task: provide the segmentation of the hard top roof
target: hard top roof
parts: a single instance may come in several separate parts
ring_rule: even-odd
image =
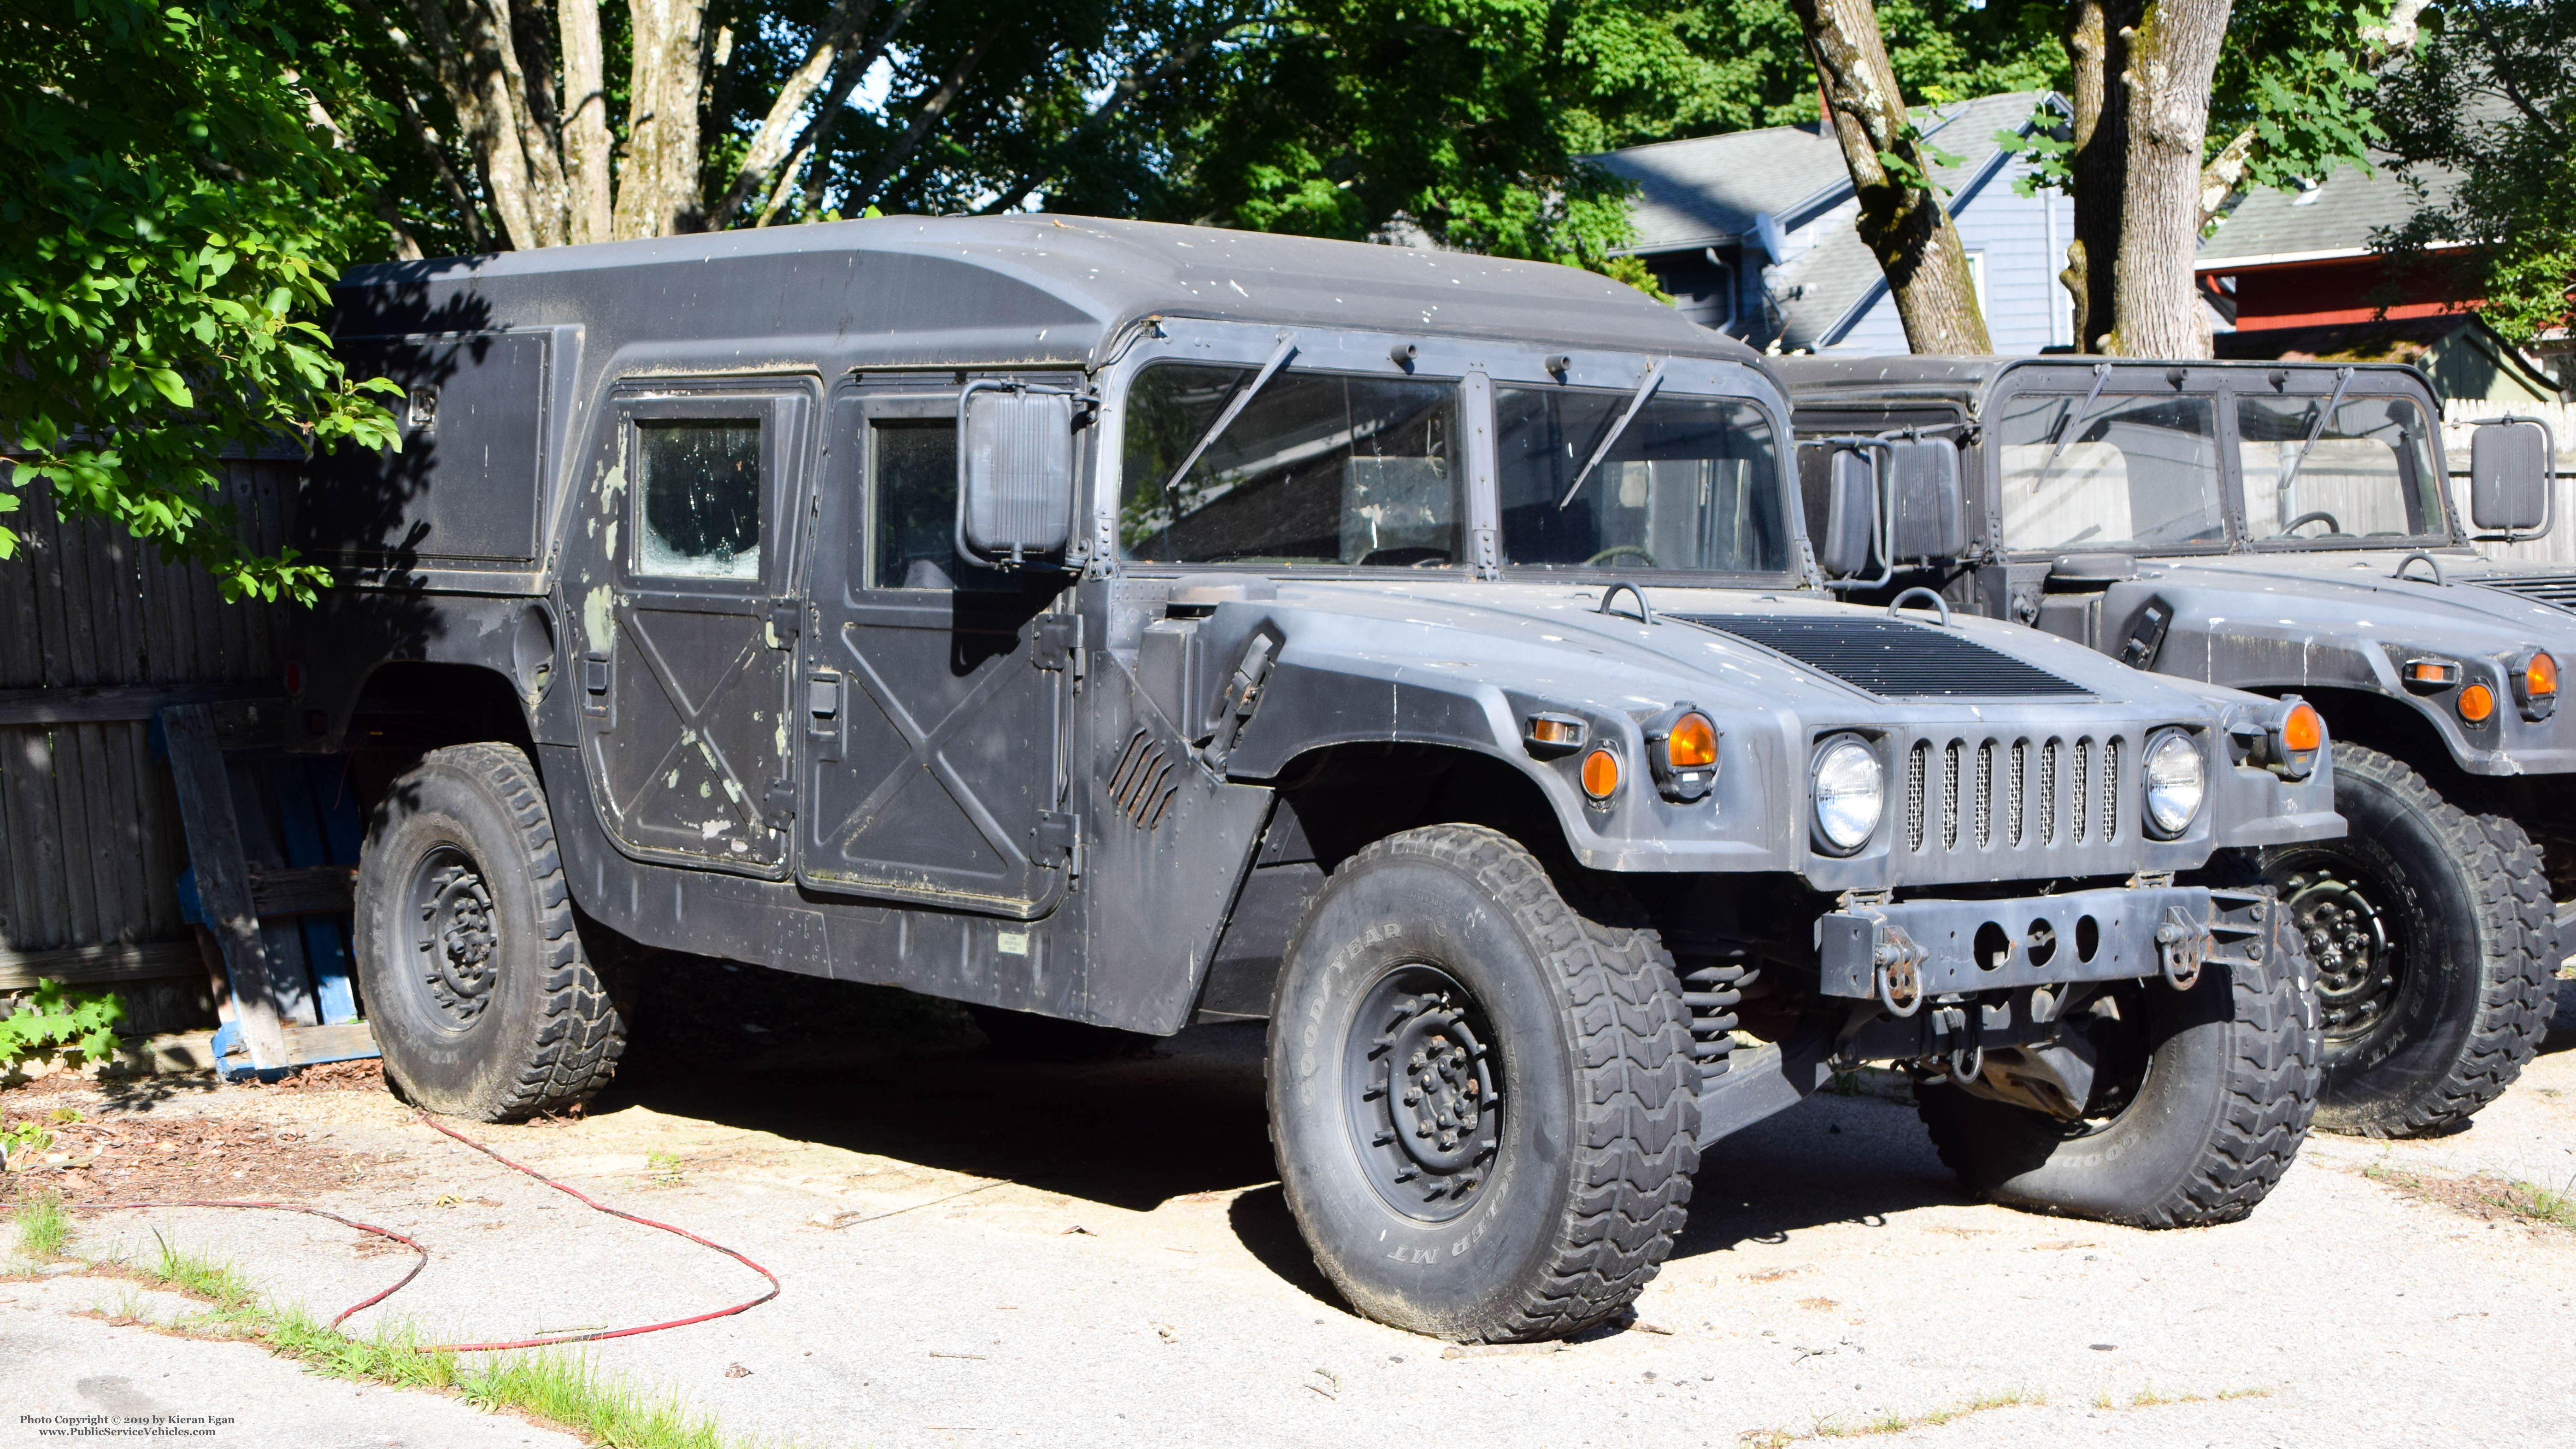
[[[1492,338],[1558,346],[1754,361],[1751,351],[1614,280],[1571,268],[1458,252],[1137,222],[1037,215],[978,218],[886,218],[704,234],[351,268],[336,290],[341,335],[472,332],[494,328],[582,324],[592,349],[637,343],[732,343],[745,360],[819,351],[855,361],[1096,364],[1126,326],[1147,315]]]
[[[2098,363],[2111,362],[2115,379],[2124,373],[2153,370],[2158,377],[2178,365],[2194,373],[2287,371],[2295,376],[2314,373],[2328,387],[2337,368],[2352,365],[2357,375],[2371,373],[2399,374],[2421,386],[2424,380],[2417,369],[2401,364],[2345,364],[2325,361],[2208,360],[2177,361],[2064,354],[2033,356],[1955,356],[1900,354],[1876,357],[1827,355],[1769,358],[1772,372],[1793,397],[1815,398],[1837,392],[1976,400],[2009,370],[2045,368],[2081,379]],[[2302,391],[2312,390],[2303,378]]]

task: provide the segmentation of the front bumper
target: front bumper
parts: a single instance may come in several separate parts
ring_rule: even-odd
[[[2124,980],[2160,975],[2186,986],[2218,949],[2217,936],[2238,934],[2209,888],[2194,886],[2131,886],[2001,900],[1919,899],[1857,906],[1820,917],[1816,929],[1822,991],[1830,996],[1880,1000],[1899,1014],[1909,1014],[1923,998],[2060,983]]]

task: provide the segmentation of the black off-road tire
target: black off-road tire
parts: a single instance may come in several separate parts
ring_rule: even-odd
[[[583,1102],[609,1082],[626,1039],[622,1014],[584,949],[542,786],[524,751],[506,744],[480,743],[433,750],[388,787],[370,823],[358,877],[354,930],[361,986],[389,1081],[405,1099],[430,1111],[485,1122],[513,1121]]]
[[[2189,991],[2177,991],[2159,979],[2118,989],[2115,998],[2137,1033],[2133,1049],[2145,1054],[2144,1071],[2114,1115],[2068,1124],[2046,1114],[1970,1094],[1954,1085],[1927,1085],[1917,1092],[1918,1111],[1943,1161],[1973,1193],[2011,1206],[2148,1228],[2198,1226],[2242,1219],[2267,1195],[2293,1161],[2317,1107],[2320,1045],[2318,1005],[2300,939],[2275,901],[2260,902],[2260,934],[2221,943],[2232,963],[2211,960]],[[2228,914],[2250,921],[2252,906]]]
[[[1288,946],[1269,1028],[1267,1082],[1272,1138],[1287,1202],[1322,1271],[1360,1313],[1400,1328],[1460,1341],[1524,1341],[1566,1336],[1606,1320],[1636,1297],[1678,1238],[1697,1161],[1697,1086],[1688,1013],[1668,954],[1652,930],[1593,923],[1569,906],[1537,859],[1508,837],[1484,828],[1448,824],[1405,832],[1368,846],[1336,869]],[[1395,1041],[1438,1019],[1472,1026],[1467,1054],[1499,1071],[1462,1151],[1483,1150],[1454,1175],[1389,1186],[1411,1150],[1369,1114],[1397,1110],[1388,1091],[1367,1095]],[[1358,1015],[1370,1000],[1401,1002],[1385,1028]],[[1421,1181],[1458,1184],[1436,1205],[1410,1196]],[[1406,994],[1434,978],[1457,988]]]
[[[2557,932],[2551,894],[2538,852],[2521,825],[2468,792],[2451,800],[2407,764],[2369,748],[2338,742],[2333,753],[2337,809],[2351,825],[2347,837],[2265,850],[2264,874],[2297,910],[2303,898],[2317,903],[2304,911],[2326,1012],[2325,1084],[2317,1124],[2330,1131],[2372,1137],[2414,1137],[2451,1128],[2501,1096],[2539,1049],[2554,1009]],[[2346,940],[2383,936],[2392,939],[2395,983],[2373,965],[2352,973],[2338,948]],[[2317,881],[2349,879],[2353,893],[2316,889]],[[2351,909],[2357,899],[2376,909],[2377,926]]]

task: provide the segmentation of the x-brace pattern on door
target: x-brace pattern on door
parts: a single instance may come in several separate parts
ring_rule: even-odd
[[[709,684],[702,700],[691,701],[647,629],[642,626],[631,603],[620,602],[615,613],[621,631],[635,647],[655,683],[670,702],[681,726],[678,735],[649,771],[637,777],[639,784],[631,796],[617,803],[620,818],[632,818],[673,761],[694,750],[722,784],[729,809],[741,818],[749,841],[769,839],[770,829],[761,816],[762,794],[747,783],[706,726],[721,705],[741,706],[741,698],[729,694],[734,681],[760,661],[766,647],[758,635],[751,636],[732,662]],[[775,849],[754,851],[761,859],[776,859]]]

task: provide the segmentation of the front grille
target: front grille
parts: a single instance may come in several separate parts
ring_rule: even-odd
[[[2503,574],[2477,581],[2483,585],[2576,611],[2576,574]]]
[[[2090,690],[1948,629],[1885,618],[1857,617],[1784,617],[1757,615],[1670,616],[1680,620],[1770,649],[1871,694],[1894,698],[1971,698],[2090,697]]]
[[[1917,739],[1902,749],[1904,776],[1902,856],[1922,860],[1960,851],[1990,852],[2108,847],[2120,842],[2124,764],[2129,742],[2120,736],[1999,736]],[[2035,858],[2028,868],[2033,875],[2081,874],[2078,862],[2064,862],[2061,869]]]

